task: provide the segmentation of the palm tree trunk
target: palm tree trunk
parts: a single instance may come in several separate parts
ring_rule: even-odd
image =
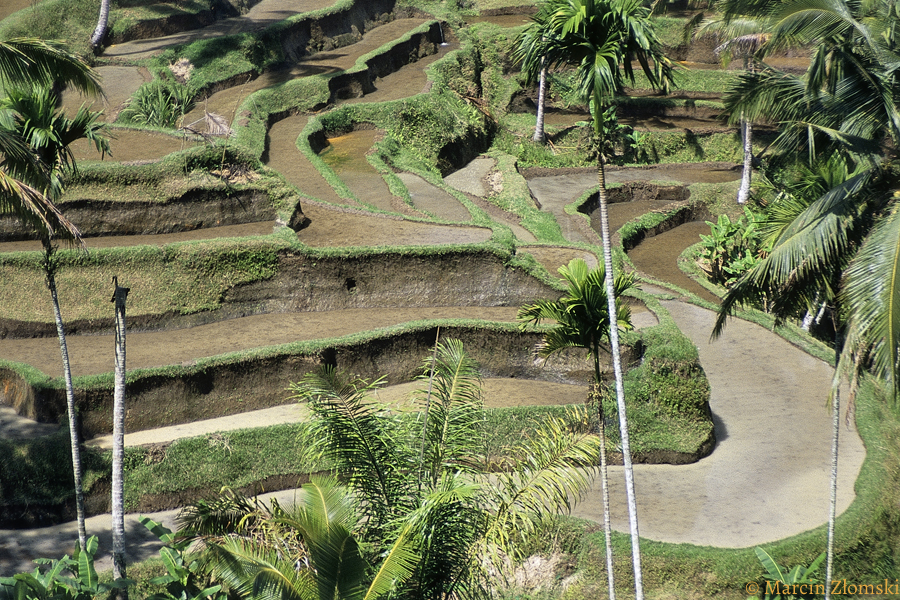
[[[74,482],[79,543],[81,550],[86,548],[86,533],[84,503],[82,465],[80,450],[79,435],[74,396],[74,391],[65,335],[55,280],[55,263],[54,250],[49,238],[45,236],[41,239],[45,250],[44,268],[46,280],[51,295],[61,354],[66,392],[67,409],[69,417],[69,423]]]
[[[596,381],[593,390],[593,394],[597,407],[599,421],[598,430],[600,446],[600,467],[604,524],[604,531],[609,594],[609,600],[615,600],[615,582],[613,568],[613,558],[611,540],[611,522],[606,447],[605,424],[605,418],[600,387],[601,376],[599,365],[599,347],[598,340],[594,340],[593,352]]]
[[[97,25],[91,37],[90,42],[91,47],[95,49],[99,48],[102,44],[108,25],[108,20],[110,5],[110,0],[101,0],[100,10]]]
[[[742,110],[740,119],[743,153],[743,163],[742,176],[737,198],[737,203],[742,205],[747,203],[749,197],[752,169],[752,127],[750,122],[744,118],[744,114]],[[743,67],[745,71],[753,72],[753,65],[750,55],[745,53],[743,60]]]
[[[834,531],[836,516],[837,493],[838,457],[840,421],[840,393],[839,388],[836,384],[833,389],[832,408],[832,444],[830,494],[826,558],[826,582],[832,582],[834,551]],[[843,337],[836,323],[835,344],[835,368],[837,370],[843,348]],[[831,596],[830,586],[826,584],[825,600],[830,600]]]
[[[644,596],[643,589],[638,520],[634,486],[634,475],[630,449],[627,421],[623,377],[619,343],[611,248],[611,238],[609,229],[608,202],[605,184],[605,169],[601,153],[598,159],[598,175],[602,244],[606,271],[605,276],[609,317],[610,321],[609,334],[616,386],[616,395],[620,426],[620,433],[624,466],[631,538],[636,600],[643,600]]]
[[[125,317],[126,301],[129,289],[120,287],[114,277],[115,289],[113,299],[115,303],[115,367],[113,421],[112,491],[112,514],[113,574],[115,579],[126,578],[124,518],[124,494],[123,477],[124,447],[126,338]],[[117,590],[118,598],[128,600],[127,589]]]
[[[750,122],[744,118],[742,112],[741,123],[741,131],[743,143],[743,166],[741,182],[737,198],[738,204],[746,204],[749,198],[752,169],[752,126]]]
[[[536,124],[535,131],[533,137],[533,141],[539,143],[545,143],[546,139],[544,123],[546,84],[546,74],[545,59],[542,59],[542,66],[540,71],[538,97]]]

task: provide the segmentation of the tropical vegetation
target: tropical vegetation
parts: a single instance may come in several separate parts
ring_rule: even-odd
[[[742,225],[733,227],[739,216],[732,212],[733,218],[730,222],[717,221],[716,225],[720,227],[720,232],[740,230],[730,236],[724,234],[719,236],[716,231],[711,232],[716,239],[709,242],[713,252],[710,257],[711,262],[718,265],[720,275],[733,291],[735,287],[746,290],[750,289],[744,280],[740,279],[741,274],[751,268],[751,273],[761,273],[756,268],[768,260],[765,251],[755,250],[747,251],[745,244],[751,236],[750,229],[755,244],[763,234],[772,243],[777,243],[783,234],[789,234],[792,240],[799,240],[800,234],[804,235],[821,226],[811,237],[818,237],[817,243],[824,248],[822,252],[831,254],[820,260],[816,257],[814,261],[826,264],[832,257],[837,256],[837,250],[827,246],[831,243],[829,235],[841,227],[845,227],[844,233],[839,233],[833,239],[850,249],[846,258],[840,258],[838,264],[850,273],[850,265],[857,264],[858,277],[864,277],[863,265],[852,262],[851,255],[859,249],[874,241],[874,232],[878,230],[877,224],[893,214],[893,199],[891,192],[894,186],[891,172],[893,167],[886,161],[881,162],[881,176],[854,184],[852,189],[846,183],[869,169],[886,155],[890,157],[892,143],[873,150],[864,148],[863,140],[867,135],[876,138],[881,134],[873,134],[874,129],[863,131],[866,127],[872,127],[867,111],[869,107],[860,108],[859,121],[856,125],[845,124],[837,119],[835,114],[831,115],[832,121],[812,119],[809,115],[803,114],[799,111],[795,113],[811,123],[807,130],[817,132],[812,138],[816,145],[815,159],[804,164],[792,164],[787,157],[799,147],[795,141],[787,143],[785,147],[792,149],[773,155],[763,163],[765,177],[771,185],[771,192],[764,192],[761,184],[757,183],[754,193],[756,202],[763,199],[769,204],[765,208],[767,222],[756,222],[757,217],[754,211],[752,225],[748,213]],[[382,109],[374,110],[370,108],[366,109],[335,111],[321,117],[323,131],[344,118],[345,124],[367,119],[374,115],[384,119],[380,124],[394,118],[393,133],[398,134],[384,144],[388,151],[384,155],[396,161],[387,167],[396,169],[401,164],[406,165],[413,164],[412,154],[427,155],[425,160],[414,164],[419,165],[430,165],[437,160],[438,152],[434,150],[435,140],[445,143],[447,139],[441,136],[452,127],[467,126],[480,120],[479,111],[489,112],[493,110],[495,116],[502,117],[502,110],[497,110],[497,106],[503,106],[508,83],[495,75],[507,67],[503,66],[492,70],[489,65],[506,65],[501,59],[495,63],[490,61],[497,56],[497,48],[501,48],[502,44],[493,44],[489,41],[483,41],[478,51],[467,55],[461,51],[452,67],[444,66],[435,69],[458,85],[451,94],[447,94],[438,101],[434,101],[434,96],[424,96],[412,102],[392,105]],[[216,304],[221,297],[225,278],[223,272],[226,266],[219,270],[209,265],[236,265],[243,269],[249,265],[248,272],[242,271],[241,282],[262,280],[279,267],[278,257],[282,254],[296,252],[296,248],[279,238],[279,240],[265,243],[246,251],[237,249],[238,244],[218,246],[214,248],[186,247],[162,250],[155,254],[150,250],[144,249],[139,252],[110,251],[102,255],[102,261],[113,262],[118,261],[129,268],[136,268],[132,258],[139,262],[153,255],[152,261],[154,273],[166,271],[167,267],[158,266],[168,260],[170,265],[177,265],[177,269],[197,269],[195,277],[193,270],[187,278],[197,282],[203,282],[204,287],[194,296],[190,296],[191,305],[186,310],[191,313],[201,312]],[[712,551],[673,549],[664,545],[650,544],[644,543],[644,559],[650,563],[648,578],[654,585],[663,587],[663,577],[679,576],[682,585],[696,585],[706,595],[727,595],[739,586],[739,578],[743,577],[745,581],[760,576],[759,564],[752,552],[737,551],[728,553],[719,553]],[[890,509],[881,510],[880,500],[874,498],[874,494],[869,493],[872,489],[885,490],[885,497],[891,497],[890,488],[893,480],[890,471],[872,476],[873,466],[868,464],[861,486],[868,485],[869,489],[861,492],[862,501],[870,512],[869,516],[863,516],[864,510],[857,506],[845,519],[845,531],[854,530],[853,536],[846,534],[843,544],[838,540],[844,554],[835,559],[841,573],[854,572],[856,564],[865,562],[871,573],[890,573],[895,563],[891,562],[890,553],[887,549],[891,537],[890,518]],[[246,136],[247,141],[252,137],[253,149],[247,151],[258,156],[263,155],[265,146],[264,135],[260,135],[268,125],[270,119],[287,111],[294,110],[306,110],[306,101],[311,106],[328,99],[327,89],[323,95],[323,86],[303,83],[303,85],[286,85],[284,89],[267,92],[254,99],[254,103],[265,97],[265,102],[254,105],[250,119],[252,124],[237,134]],[[803,319],[809,322],[812,329],[817,329],[814,322],[819,321],[818,333],[829,335],[834,332],[827,331],[831,316],[844,308],[846,300],[842,294],[849,279],[842,279],[836,275],[823,284],[815,281],[808,291],[803,291],[805,303],[794,303],[787,307],[790,302],[786,300],[784,310],[775,309],[775,313],[781,320]],[[503,140],[506,145],[500,152],[497,145],[492,150],[492,155],[500,157],[499,161],[514,161],[517,157],[521,160],[518,166],[540,164],[557,165],[567,161],[566,165],[584,165],[585,155],[562,156],[555,147],[551,146],[541,150],[534,150],[527,144],[522,143],[501,126],[501,132],[492,132],[490,123],[485,119],[477,126],[488,125],[479,130],[479,134],[485,136],[497,134],[495,140]],[[298,552],[305,552],[310,557],[320,550],[309,547],[311,540],[300,540],[301,536],[287,530],[286,522],[290,517],[288,511],[293,511],[295,507],[277,507],[273,505],[263,505],[244,499],[253,504],[246,514],[254,514],[255,523],[263,523],[256,532],[266,531],[267,535],[278,530],[278,535],[291,537],[291,541],[297,541]],[[392,538],[385,535],[376,536],[375,533],[383,533],[388,530],[392,517],[384,521],[389,525],[381,525],[381,532],[365,530],[370,519],[364,517],[355,521],[348,521],[349,525],[345,525],[342,540],[351,540],[369,566],[382,564],[382,557],[372,552],[373,545],[379,544],[382,549],[395,547],[388,545]],[[801,539],[766,547],[771,554],[771,565],[786,564],[792,565],[801,564],[810,564],[816,557],[821,547],[820,540],[812,534]],[[530,201],[522,203],[520,198],[507,198],[503,201],[509,200],[509,206],[516,206],[516,202],[529,205],[521,207],[523,214],[527,214],[529,227],[535,231],[540,241],[559,241],[561,237],[558,226],[548,225],[546,215],[533,210]],[[862,100],[866,95],[860,86],[855,88],[847,78],[837,78],[841,80],[834,84],[833,98],[818,97],[807,90],[808,81],[801,81],[802,86],[790,89],[796,91],[803,87],[802,94],[807,94],[804,99],[812,98],[811,103],[817,110],[828,105],[834,114],[839,104],[835,99],[839,90],[842,94],[850,90],[857,100]],[[771,304],[779,302],[781,291],[775,284],[784,285],[784,280],[772,277],[773,285],[761,286],[746,296],[750,304],[771,308]],[[890,55],[883,53],[881,48],[872,52],[866,51],[866,36],[862,35],[859,39],[855,39],[850,43],[845,44],[842,51],[856,59],[864,58],[855,62],[868,64],[872,57],[881,53],[879,59],[889,64]],[[216,586],[225,584],[213,584],[209,581],[204,581],[201,585],[192,587],[190,591],[177,590],[176,581],[185,576],[183,571],[175,569],[168,576],[170,580],[164,585],[173,584],[172,590],[167,592],[178,598],[180,593],[187,593],[189,598],[196,594],[213,596],[220,591]],[[876,437],[881,436],[885,439],[893,439],[890,427],[893,422],[888,416],[872,417],[878,410],[869,404],[860,407],[860,412],[865,412],[868,426],[878,430]],[[600,564],[603,552],[595,550],[592,535],[584,535],[585,545],[579,550],[578,565],[587,574],[595,563]],[[352,487],[344,490],[332,482],[321,480],[309,486],[306,491],[322,490],[322,494],[326,494],[324,490],[329,489],[327,496],[333,494],[341,499],[335,503],[341,506],[348,498],[353,499],[358,492]],[[862,13],[853,15],[858,22],[874,28],[868,33],[875,32],[874,39],[878,40],[890,38],[890,31],[877,29],[873,24],[880,22],[892,22],[890,17],[876,11],[871,13]],[[875,192],[872,199],[859,203],[855,208],[837,207],[840,203],[831,191],[841,187],[848,197],[868,189]],[[132,181],[132,177],[142,177],[138,173],[147,172],[151,169],[124,168],[119,165],[115,170],[109,169],[110,181],[125,182]],[[165,305],[170,298],[187,298],[187,294],[182,293],[183,289],[190,289],[191,285],[182,280],[178,280],[179,290],[175,292],[153,292],[160,305]],[[172,162],[165,165],[173,171],[187,172],[187,165],[211,165],[213,161],[192,156],[185,159],[184,164]],[[816,279],[804,271],[808,265],[796,261],[781,274],[788,280],[792,275],[796,275],[805,281]],[[250,588],[244,587],[250,579],[252,568],[248,566],[241,572],[231,574],[231,585],[246,592]],[[499,233],[490,243],[491,251],[497,251],[501,254],[516,250],[509,238],[501,238]],[[199,365],[174,369],[170,372],[178,372],[173,376],[192,376],[208,368],[213,368],[215,364],[211,361]],[[790,118],[778,115],[775,111],[765,111],[761,108],[754,118],[762,120],[767,118],[777,120],[783,125],[782,130],[789,130],[788,122]],[[866,366],[869,362],[868,357],[873,356],[864,345],[856,345],[855,355],[848,355],[848,360],[854,359],[857,364]],[[630,544],[625,537],[612,533],[612,542],[617,556],[625,554],[631,549]],[[734,100],[735,96],[730,98],[729,102],[734,102],[731,114],[737,119],[737,114],[753,115],[753,110],[750,104],[741,104],[739,110],[739,102],[743,102],[747,99]],[[825,196],[832,194],[832,203],[828,209],[820,208],[818,215],[805,213],[808,207],[812,206]],[[892,324],[880,325],[859,321],[859,339],[863,339],[868,329],[886,328],[891,331]],[[364,587],[375,581],[371,578],[372,570],[365,570],[365,577],[359,579],[354,590],[373,589]],[[385,414],[380,416],[400,422],[399,430],[408,432],[415,430],[415,426],[411,425],[409,421]],[[167,565],[171,564],[181,568],[199,568],[199,564],[181,556],[182,563],[178,563],[175,559],[167,561]],[[599,122],[604,126],[601,135],[608,135],[610,119],[606,116],[615,113],[607,107],[601,119],[595,119],[595,123]],[[628,580],[624,565],[619,560],[609,571],[617,571],[620,583]],[[60,257],[64,264],[80,269],[86,268],[70,255],[62,253]],[[594,152],[595,159],[599,156],[600,161],[609,160],[608,143],[600,146],[599,152]],[[397,581],[406,581],[401,585],[412,586],[416,579],[403,573],[402,566],[397,577]],[[131,459],[137,464],[149,458],[150,454],[143,452],[131,452]],[[821,63],[825,71],[831,70],[836,73],[841,70],[836,67],[832,69],[837,63],[831,60],[835,57],[830,57]],[[323,529],[311,522],[304,525],[296,524],[297,529],[317,530],[313,533],[322,533]],[[504,170],[504,175],[510,174],[503,183],[508,187],[501,193],[509,194],[510,183],[513,179],[513,169]],[[398,540],[398,523],[403,520],[404,514],[398,514],[393,524],[395,528],[388,531]],[[780,101],[788,96],[781,93],[790,86],[786,86],[778,91],[771,92],[769,100],[774,99]],[[890,456],[890,448],[885,449],[883,445],[878,447],[877,452],[885,452],[877,455],[887,461],[893,460]],[[407,451],[404,455],[406,461],[418,465],[418,453]],[[875,80],[888,80],[892,77],[890,69],[886,68],[879,72]],[[206,154],[218,156],[221,152],[221,164],[225,163],[226,152],[220,148],[218,151],[211,149]],[[771,75],[771,70],[767,71],[763,55],[759,55],[761,72],[755,75],[762,76],[766,71]],[[224,539],[219,533],[208,538],[211,545],[219,544]],[[298,90],[306,91],[314,88],[315,94],[304,95],[302,100],[292,100],[293,96],[303,95]],[[416,148],[416,152],[404,154],[402,145],[408,143]],[[103,183],[98,183],[99,179],[90,180],[93,174],[88,174],[88,185],[107,185]],[[311,588],[305,584],[298,584],[297,589],[305,591],[297,592],[306,594]],[[746,79],[742,76],[738,85],[751,86],[750,79]],[[802,284],[803,280],[787,281],[786,287]],[[801,250],[795,250],[797,256],[809,251],[810,246],[804,246]],[[324,453],[322,459],[324,465],[335,461],[335,457],[324,458]],[[801,225],[796,221],[797,215],[804,215],[805,224]],[[825,20],[831,19],[831,24],[841,20],[830,14]],[[200,439],[199,444],[210,445],[214,440]],[[226,572],[223,566],[216,576],[225,578]],[[694,575],[698,575],[698,582],[702,576],[702,584],[688,579]],[[325,254],[310,254],[309,256],[322,260]],[[829,138],[841,142],[834,146],[828,145]],[[258,258],[263,267],[256,269],[252,268]],[[727,139],[725,143],[733,144],[730,134],[723,134]],[[523,262],[514,262],[511,258],[509,262],[517,267],[523,266]],[[740,15],[749,12],[748,7],[740,7]],[[144,380],[152,376],[150,373],[136,376]],[[643,376],[652,377],[642,364]],[[413,421],[421,426],[419,432],[426,430],[425,425],[418,421]],[[783,137],[774,148],[781,150],[780,144],[787,139]],[[211,277],[203,276],[211,273],[217,278],[214,282],[210,282]],[[325,537],[335,535],[330,530],[325,529]],[[440,252],[430,248],[429,252],[434,251],[436,256],[444,257]],[[758,267],[772,270],[774,263],[768,263],[768,267]],[[875,398],[878,394],[867,390],[868,395]],[[228,148],[228,160],[232,158],[232,149]],[[27,262],[27,258],[19,257],[15,261]],[[614,553],[606,551],[605,556],[610,559]],[[319,595],[318,582],[313,593]],[[340,250],[344,254],[353,254],[353,251]],[[660,147],[658,133],[653,135]],[[96,18],[96,7],[92,7],[93,17]],[[624,104],[625,100],[617,97],[617,102]],[[803,142],[804,151],[811,146]],[[652,363],[654,357],[650,356],[646,363]],[[584,525],[579,523],[576,527],[581,531]],[[228,555],[223,552],[220,556],[227,560]],[[314,573],[306,572],[302,577],[311,576]],[[433,123],[428,120],[437,112]],[[829,222],[834,226],[830,231],[827,227]],[[884,250],[884,238],[881,243],[880,250]],[[420,504],[424,506],[427,501],[419,499]],[[402,551],[405,547],[402,544],[396,547]],[[650,335],[666,336],[662,332]],[[842,35],[848,32],[835,29]],[[490,102],[476,103],[489,98]],[[853,64],[853,60],[847,60],[845,64]],[[634,73],[640,81],[641,73]],[[838,13],[838,4],[832,4]],[[422,463],[426,462],[424,458],[425,452],[421,451],[423,455]],[[420,471],[424,473],[424,467],[417,467]],[[891,90],[884,98],[892,96]],[[684,144],[684,140],[672,142]],[[415,549],[415,541],[409,546]],[[585,595],[590,595],[591,591],[584,591]],[[108,385],[107,381],[97,385]],[[888,233],[887,242],[892,239]],[[606,273],[613,273],[611,267]],[[877,427],[871,423],[880,422]],[[203,577],[210,577],[205,571]],[[868,182],[876,182],[870,187]],[[203,271],[208,266],[210,272]],[[415,436],[406,437],[416,440]],[[465,139],[461,136],[453,139]],[[648,152],[648,156],[653,156],[652,152]],[[108,279],[102,283],[108,285]],[[285,538],[276,538],[282,542]],[[261,168],[254,163],[254,168]],[[762,177],[757,182],[765,181]],[[703,394],[697,393],[698,399]],[[870,430],[865,435],[872,435]],[[783,242],[781,251],[785,250]],[[758,85],[762,90],[762,82]],[[419,556],[414,550],[413,555]],[[816,119],[822,115],[816,114]],[[887,370],[892,370],[889,364]],[[435,176],[434,181],[440,180]],[[413,451],[416,446],[412,443]],[[233,189],[228,187],[229,193]],[[428,477],[422,476],[426,481]],[[814,251],[811,256],[816,256]],[[607,309],[606,314],[611,314]],[[602,595],[602,591],[596,595]]]
[[[379,597],[391,592],[408,598],[487,597],[521,555],[516,549],[543,521],[568,510],[590,483],[588,473],[597,460],[597,439],[587,431],[572,430],[563,419],[551,418],[528,439],[497,457],[483,453],[483,405],[478,368],[457,339],[438,342],[422,368],[418,393],[419,417],[413,422],[401,422],[371,397],[382,383],[355,378],[329,367],[308,375],[292,387],[296,398],[307,405],[314,416],[312,442],[331,463],[346,487],[321,478],[304,487],[291,507],[273,503],[269,508],[235,493],[195,505],[182,513],[180,535],[203,542],[208,571],[228,588],[246,597],[332,598]]]

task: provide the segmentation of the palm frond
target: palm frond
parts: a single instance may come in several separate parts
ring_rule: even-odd
[[[80,91],[93,96],[103,96],[99,77],[89,65],[59,42],[42,40],[34,38],[15,38],[0,42],[0,83],[5,88],[40,86],[49,87],[58,84],[69,85]]]
[[[841,362],[845,369],[851,354],[863,348],[871,361],[871,371],[878,377],[896,387],[898,383],[897,370],[900,365],[900,215],[896,207],[881,220],[868,237],[846,271],[844,288],[841,295],[842,302],[850,316],[846,348],[852,351]]]
[[[378,408],[370,399],[371,393],[379,387],[383,380],[373,382],[351,377],[336,371],[333,367],[327,366],[317,373],[307,374],[301,381],[290,386],[294,398],[307,404],[315,418],[314,425],[319,431],[318,439],[326,455],[334,460],[338,471],[360,495],[364,511],[379,525],[391,519],[389,513],[402,509],[409,501],[409,479],[404,468],[412,462],[404,445],[396,439],[391,420],[379,414]]]
[[[483,413],[483,402],[481,390],[481,378],[478,365],[465,351],[461,340],[449,339],[437,345],[435,354],[426,358],[419,381],[429,381],[431,389],[419,389],[417,395],[420,405],[428,409],[424,412],[423,435],[424,442],[423,463],[424,474],[434,484],[444,470],[473,470],[480,461]]]
[[[527,533],[535,524],[548,515],[571,510],[572,505],[590,485],[589,473],[599,458],[599,441],[596,436],[571,431],[569,424],[572,420],[585,420],[584,408],[572,410],[567,419],[551,417],[525,441],[510,452],[515,458],[507,471],[496,476],[495,493],[490,505],[494,513],[486,538],[490,544],[502,549],[507,555],[515,555],[511,538]]]

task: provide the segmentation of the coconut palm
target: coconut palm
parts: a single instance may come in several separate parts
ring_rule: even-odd
[[[102,45],[108,27],[108,23],[110,6],[110,0],[101,0],[97,24],[90,40],[90,45],[96,52]]]
[[[80,547],[86,544],[80,452],[71,372],[55,277],[58,264],[54,240],[60,239],[72,242],[80,242],[80,234],[75,226],[64,217],[53,202],[63,191],[62,175],[77,168],[69,145],[77,140],[86,138],[93,142],[101,152],[109,152],[108,140],[102,133],[102,126],[97,121],[98,113],[93,113],[82,107],[72,119],[56,110],[56,95],[47,88],[9,88],[5,99],[0,100],[0,140],[9,139],[21,141],[29,151],[26,156],[6,154],[4,163],[5,175],[14,181],[21,181],[35,196],[19,197],[4,194],[4,199],[10,208],[38,233],[44,248],[44,269],[53,307],[62,358],[69,420]]]
[[[94,96],[102,95],[98,76],[84,61],[67,50],[59,43],[27,38],[17,38],[0,42],[0,88],[5,90],[68,85]],[[25,224],[58,237],[65,236],[77,238],[77,230],[54,206],[52,200],[42,193],[40,185],[34,187],[33,180],[41,178],[43,171],[26,144],[13,130],[3,126],[0,130],[0,211],[17,215]],[[9,172],[13,169],[27,175],[31,183],[15,177]]]
[[[731,14],[737,7],[730,4],[722,8],[724,16],[711,19],[703,19],[703,13],[699,13],[686,27],[686,36],[692,31],[694,39],[711,36],[724,41],[713,50],[726,64],[735,58],[742,59],[744,71],[754,70],[758,67],[757,56],[762,55],[765,44],[771,36],[766,32],[770,22],[765,17]],[[743,163],[741,183],[738,190],[737,204],[745,204],[749,198],[753,163],[752,144],[752,123],[741,113],[739,119],[743,153]]]
[[[571,260],[568,266],[559,267],[559,271],[567,288],[566,294],[557,301],[539,301],[520,309],[518,319],[524,323],[539,323],[544,320],[556,322],[556,326],[545,332],[543,342],[538,349],[538,355],[545,358],[569,348],[584,348],[593,357],[595,385],[591,388],[598,410],[600,445],[600,467],[603,502],[607,569],[610,599],[615,599],[614,577],[612,565],[612,551],[606,451],[605,422],[602,400],[599,393],[602,377],[600,366],[600,349],[602,341],[609,338],[609,319],[605,284],[605,270],[602,265],[590,270],[582,258]],[[615,276],[616,316],[618,327],[627,330],[632,328],[630,307],[620,299],[623,293],[634,285],[634,274],[620,272]]]
[[[846,162],[845,174],[797,215],[779,234],[771,254],[741,279],[724,300],[714,334],[722,330],[727,315],[738,305],[767,294],[770,309],[782,319],[825,299],[834,300],[836,369],[833,403],[832,501],[829,516],[826,578],[832,577],[839,398],[837,384],[842,373],[848,373],[853,385],[860,365],[869,362],[872,371],[897,389],[897,361],[900,338],[896,309],[900,291],[895,259],[900,255],[900,231],[893,192],[900,182],[892,169],[900,136],[900,87],[896,67],[900,60],[894,31],[897,21],[892,3],[852,3],[841,0],[815,0],[778,4],[768,13],[773,24],[767,49],[774,50],[797,43],[813,46],[811,64],[804,78],[765,67],[758,73],[745,73],[724,102],[732,116],[741,111],[752,117],[765,116],[778,123],[781,132],[773,148],[787,154],[803,153],[811,164],[828,155]]]
[[[113,574],[115,579],[125,579],[126,572],[124,518],[124,435],[125,413],[126,363],[126,331],[125,320],[127,296],[131,289],[119,286],[117,277],[113,276],[114,293],[112,299],[115,306],[115,359],[114,382],[112,470],[111,486],[112,490],[111,498],[113,561]],[[124,600],[128,598],[127,588],[119,592],[119,597]]]
[[[601,138],[601,150],[603,146],[603,113],[615,95],[622,92],[626,79],[633,83],[635,76],[632,61],[637,61],[652,86],[666,90],[671,82],[673,66],[664,55],[649,18],[650,10],[637,0],[548,0],[539,12],[538,26],[544,34],[542,43],[522,47],[523,71],[535,74],[542,63],[549,68],[563,64],[575,67],[579,93],[589,103],[596,135]],[[613,322],[609,330],[612,354],[626,478],[636,591],[639,600],[643,597],[638,525],[627,422],[624,400],[624,389],[617,328]],[[598,176],[601,225],[609,318],[614,320],[616,312],[603,152],[598,152]]]

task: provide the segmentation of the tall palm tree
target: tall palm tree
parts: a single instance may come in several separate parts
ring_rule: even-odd
[[[112,479],[111,483],[113,564],[113,574],[115,579],[124,579],[126,574],[124,515],[124,437],[126,370],[126,330],[125,321],[127,296],[131,289],[119,286],[117,277],[113,276],[114,292],[112,300],[115,306],[115,360],[113,418]],[[128,600],[127,588],[123,588],[119,593],[119,599]]]
[[[108,27],[108,23],[110,7],[110,0],[101,0],[97,24],[90,40],[90,44],[95,52],[101,48]]]
[[[779,123],[781,132],[773,147],[789,155],[801,151],[812,164],[823,156],[837,156],[847,163],[845,175],[806,207],[779,234],[770,256],[745,275],[724,299],[714,333],[720,332],[735,306],[767,294],[771,310],[780,318],[790,317],[798,310],[829,298],[834,298],[836,372],[832,403],[833,416],[831,505],[829,513],[826,577],[830,579],[833,565],[839,406],[838,386],[842,372],[855,382],[860,364],[871,363],[871,371],[898,390],[897,368],[900,345],[899,311],[900,281],[896,276],[900,245],[900,221],[896,217],[896,198],[892,192],[900,183],[893,167],[900,135],[900,86],[896,66],[900,60],[895,33],[897,20],[893,3],[858,3],[839,0],[786,1],[767,12],[773,23],[768,49],[774,50],[797,43],[813,46],[811,65],[803,78],[765,67],[759,72],[745,74],[724,101],[730,114],[763,115]]]
[[[545,358],[569,348],[584,348],[593,357],[595,386],[591,390],[598,409],[600,445],[600,467],[603,503],[607,570],[610,600],[614,600],[615,594],[612,553],[605,428],[605,416],[599,390],[602,380],[600,365],[600,344],[609,337],[608,303],[606,299],[605,270],[602,265],[590,270],[583,259],[578,258],[558,269],[567,288],[566,295],[555,301],[539,301],[521,308],[518,314],[518,320],[524,323],[539,323],[545,320],[556,322],[556,326],[546,332],[537,354]],[[615,286],[618,327],[627,330],[632,328],[630,306],[620,301],[622,294],[634,285],[634,274],[619,272],[615,278]]]
[[[714,18],[704,18],[704,13],[699,13],[689,21],[685,28],[685,42],[692,37],[696,39],[713,36],[718,40],[724,40],[713,52],[726,64],[736,57],[742,60],[744,71],[755,70],[758,66],[758,57],[763,55],[764,46],[771,36],[767,33],[771,23],[765,15],[736,14],[736,10],[742,10],[746,8],[743,4],[737,5],[731,0],[720,0],[716,6],[716,13],[720,15]],[[749,199],[753,163],[752,142],[752,122],[740,114],[740,126],[743,155],[742,177],[737,196],[737,204],[745,204]],[[766,12],[757,6],[753,6],[757,12]]]
[[[638,0],[548,0],[539,12],[539,26],[546,34],[542,43],[520,48],[525,73],[535,73],[543,61],[549,67],[566,64],[575,67],[580,94],[589,103],[596,135],[600,138],[603,149],[603,113],[615,95],[622,92],[626,79],[633,83],[635,77],[632,61],[636,60],[652,86],[667,90],[672,78],[673,66],[664,55],[649,18],[650,10]],[[611,321],[609,332],[616,383],[616,390],[628,501],[637,600],[643,599],[643,589],[636,501],[634,497],[634,479],[625,407],[623,378],[619,346],[618,329],[613,321],[616,313],[607,198],[603,155],[602,150],[598,155],[598,175],[600,214],[608,308],[608,317]]]
[[[80,450],[72,378],[55,277],[58,264],[54,240],[60,239],[75,243],[80,241],[80,234],[75,226],[63,216],[53,202],[63,191],[62,175],[77,168],[69,145],[79,139],[90,139],[101,152],[109,152],[108,140],[102,133],[102,126],[97,121],[98,113],[93,113],[82,107],[72,119],[56,111],[56,95],[47,88],[27,88],[8,88],[7,97],[0,100],[0,140],[9,139],[22,142],[28,150],[25,156],[6,154],[4,162],[5,175],[15,181],[23,181],[39,200],[28,197],[3,196],[10,208],[37,231],[44,249],[43,265],[47,284],[50,291],[62,358],[69,420],[79,538],[80,547],[85,548],[86,536]]]

